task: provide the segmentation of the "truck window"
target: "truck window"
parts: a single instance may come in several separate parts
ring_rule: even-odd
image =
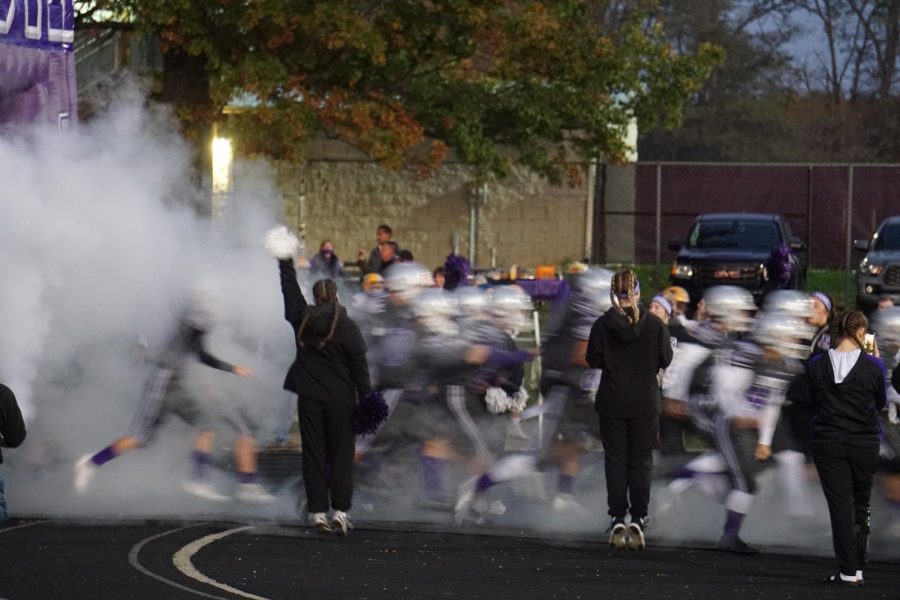
[[[736,220],[728,220],[703,221],[696,223],[689,237],[688,247],[703,249],[724,248],[740,248],[771,249],[781,243],[781,238],[776,223],[769,221]]]

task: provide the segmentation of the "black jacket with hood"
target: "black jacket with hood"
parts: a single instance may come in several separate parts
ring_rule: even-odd
[[[638,321],[634,326],[617,309],[611,308],[596,321],[591,330],[586,353],[586,359],[590,366],[602,370],[601,383],[596,395],[595,408],[602,418],[643,419],[658,416],[660,412],[660,401],[657,374],[669,365],[674,355],[667,327],[660,319],[643,310]]]
[[[26,434],[26,429],[22,414],[12,391],[4,385],[0,383],[0,446],[17,447],[24,441]],[[3,463],[2,453],[0,453],[0,463]]]
[[[297,281],[295,268],[291,260],[280,260],[279,265],[286,320],[293,326],[297,348],[297,356],[286,377],[283,388],[300,395],[326,401],[335,400],[353,402],[364,397],[371,391],[366,354],[366,346],[361,331],[342,306],[333,336],[323,347],[319,347],[320,342],[328,335],[335,305],[310,306],[303,296]],[[296,336],[306,315],[310,315],[301,339]]]

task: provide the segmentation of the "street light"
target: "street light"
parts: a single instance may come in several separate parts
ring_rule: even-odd
[[[233,151],[231,142],[228,138],[214,137],[212,141],[212,208],[211,212],[213,218],[221,217],[225,207],[227,195],[232,191],[233,183],[232,169],[233,165]]]

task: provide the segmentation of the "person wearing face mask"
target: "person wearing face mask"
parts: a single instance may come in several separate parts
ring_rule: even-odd
[[[336,279],[340,278],[343,265],[334,252],[333,243],[329,240],[324,240],[320,245],[319,251],[309,262],[310,275],[315,279],[322,277]]]
[[[596,395],[595,408],[599,415],[601,439],[604,448],[609,514],[613,519],[608,533],[610,546],[619,549],[627,546],[636,550],[644,550],[644,531],[648,523],[653,448],[656,442],[659,428],[660,402],[658,374],[670,364],[673,354],[669,333],[663,321],[641,309],[639,281],[632,270],[622,270],[612,277],[610,295],[613,307],[595,321],[590,333],[585,357],[590,367],[603,370],[600,385]],[[629,511],[632,519],[626,529],[625,518]]]
[[[886,374],[883,362],[866,351],[864,340],[869,322],[861,311],[848,311],[835,318],[830,331],[831,349],[810,359],[806,370],[812,402],[812,453],[829,509],[834,549],[840,571],[827,577],[825,583],[831,585],[859,585],[862,581],[862,569],[867,560],[871,490],[879,454],[880,427],[878,414],[886,405]]]

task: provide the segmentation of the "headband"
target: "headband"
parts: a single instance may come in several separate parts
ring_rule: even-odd
[[[640,286],[639,282],[636,278],[633,292],[634,296],[640,296]],[[621,300],[626,300],[629,296],[628,292],[620,292],[615,295]]]
[[[660,295],[655,295],[651,301],[651,304],[656,303],[660,305],[665,311],[667,315],[671,316],[672,312],[672,306],[668,299]]]
[[[831,299],[827,295],[820,291],[815,291],[810,293],[810,296],[820,301],[826,308],[830,313],[833,307]]]

